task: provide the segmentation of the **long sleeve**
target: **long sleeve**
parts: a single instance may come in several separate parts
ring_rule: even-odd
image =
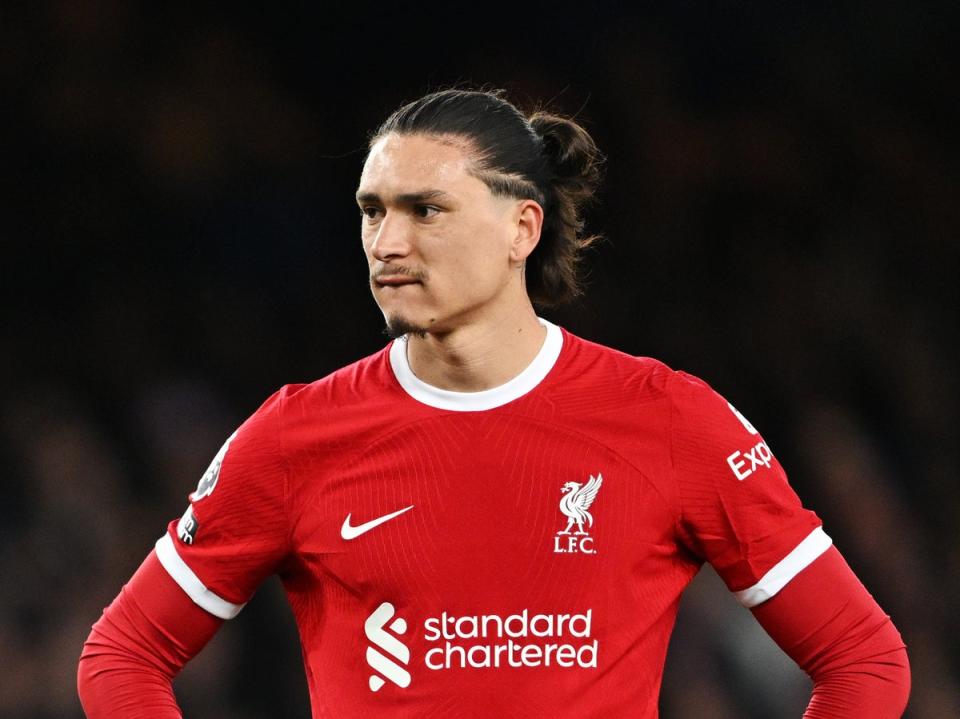
[[[137,717],[181,717],[170,684],[187,661],[199,652],[225,620],[236,615],[265,578],[272,573],[286,552],[289,532],[285,510],[286,469],[279,447],[279,411],[284,391],[275,393],[226,441],[189,497],[190,503],[181,519],[172,521],[154,549],[93,628],[82,652],[78,673],[78,689],[87,717],[122,719]]]
[[[910,688],[910,669],[905,647],[899,632],[858,579],[836,548],[831,548],[800,573],[775,596],[751,610],[772,639],[814,680],[813,694],[803,719],[894,719],[901,717],[906,707]]]
[[[180,719],[182,715],[174,697],[171,682],[184,665],[204,647],[224,622],[195,604],[174,581],[160,563],[155,552],[151,553],[93,627],[81,654],[78,672],[78,692],[88,719]]]

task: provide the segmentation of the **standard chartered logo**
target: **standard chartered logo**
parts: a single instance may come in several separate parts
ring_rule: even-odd
[[[592,635],[592,608],[583,613],[557,614],[537,614],[525,609],[517,613],[505,616],[494,614],[456,616],[446,613],[424,619],[423,638],[427,645],[422,661],[424,668],[434,671],[454,669],[518,669],[528,667],[546,667],[592,669],[598,666],[599,641]],[[410,686],[411,674],[394,659],[406,666],[410,664],[410,649],[383,628],[390,622],[389,629],[399,635],[407,631],[407,622],[399,617],[392,620],[396,610],[390,602],[383,602],[365,621],[365,632],[368,640],[378,648],[367,646],[366,661],[377,673],[368,678],[371,691],[379,691],[385,684],[384,678],[403,688]]]
[[[438,644],[427,651],[424,659],[426,667],[432,670],[456,668],[513,668],[528,667],[597,668],[598,640],[592,639],[592,609],[582,614],[531,614],[527,608],[518,613],[503,617],[496,614],[472,616],[451,616],[446,613],[425,620],[424,638],[429,642]]]
[[[411,676],[404,668],[386,656],[378,648],[383,650],[405,665],[409,663],[410,655],[409,649],[395,637],[383,629],[395,614],[395,608],[390,602],[383,602],[365,621],[365,633],[368,640],[377,647],[368,646],[366,652],[367,663],[378,673],[369,677],[369,686],[372,692],[379,691],[385,684],[383,676],[404,689],[410,684]],[[398,617],[390,623],[389,628],[398,634],[405,634],[407,627],[406,622],[402,617]]]

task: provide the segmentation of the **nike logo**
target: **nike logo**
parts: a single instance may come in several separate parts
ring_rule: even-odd
[[[347,515],[341,528],[341,535],[344,540],[352,540],[382,524],[406,512],[414,507],[414,504],[407,507],[356,526],[351,526],[350,522],[352,513]]]

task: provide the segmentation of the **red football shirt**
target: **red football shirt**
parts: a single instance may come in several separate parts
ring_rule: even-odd
[[[267,576],[279,573],[298,623],[314,717],[656,717],[662,670],[680,596],[704,560],[711,563],[743,604],[753,607],[776,593],[831,544],[815,515],[802,507],[772,452],[749,422],[702,381],[647,358],[637,358],[582,340],[546,322],[547,339],[531,366],[507,384],[481,393],[455,393],[428,386],[410,372],[403,341],[314,383],[282,388],[227,441],[191,497],[189,510],[157,543],[158,557],[173,578],[196,603],[219,617],[233,617]]]

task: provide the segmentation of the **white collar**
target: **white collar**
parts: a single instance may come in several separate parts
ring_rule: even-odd
[[[459,392],[441,389],[428,384],[414,375],[408,363],[406,338],[402,338],[392,343],[389,354],[390,365],[399,384],[415,400],[435,408],[456,411],[484,411],[504,405],[530,392],[544,379],[556,363],[562,348],[563,336],[559,327],[539,317],[539,322],[547,329],[546,336],[542,346],[532,361],[522,372],[505,383],[490,389],[474,392]]]

